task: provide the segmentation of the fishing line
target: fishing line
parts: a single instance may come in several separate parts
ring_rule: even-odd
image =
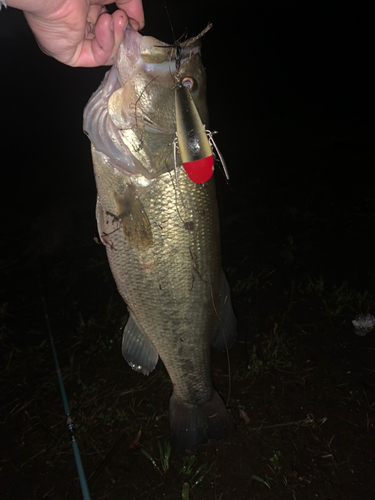
[[[66,417],[66,422],[71,440],[72,447],[76,465],[82,494],[84,500],[90,500],[90,496],[82,463],[77,441],[76,442],[75,433],[67,397],[66,394],[58,359],[53,337],[46,305],[41,284],[39,280],[40,290],[44,313],[54,360],[64,408],[64,412]]]
[[[115,444],[108,454],[97,468],[89,479],[88,484],[91,487],[98,478],[100,474],[108,465],[117,451],[118,451],[125,441],[127,437],[128,437],[126,432],[123,432],[119,439]]]
[[[224,336],[226,351],[227,360],[228,368],[228,391],[226,405],[228,407],[231,394],[231,367],[230,360],[229,351],[226,340],[226,337]]]
[[[164,5],[168,19],[170,26],[173,38],[173,41],[175,45],[176,43],[175,35],[174,31],[173,26],[167,5],[166,0],[164,0]]]

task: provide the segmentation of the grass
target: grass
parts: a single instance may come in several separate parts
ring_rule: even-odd
[[[257,375],[261,375],[267,370],[273,367],[276,368],[292,368],[292,363],[290,357],[289,347],[290,343],[287,339],[284,333],[279,327],[279,325],[275,323],[273,327],[268,334],[263,333],[258,335],[254,340],[253,346],[249,346],[249,361],[247,366],[248,374],[252,376]]]
[[[251,479],[254,479],[252,480],[257,481],[264,485],[270,490],[271,490],[270,480],[271,479],[266,476],[266,479],[264,479],[258,476],[253,474],[252,476],[251,474]]]
[[[92,315],[79,307],[79,300],[57,307],[53,303],[52,326],[56,331],[56,344],[82,457],[88,477],[98,468],[93,489],[107,483],[111,492],[120,489],[121,466],[130,471],[133,463],[142,471],[147,461],[153,466],[144,486],[144,498],[157,498],[162,488],[169,484],[173,492],[168,498],[194,499],[214,486],[220,488],[226,481],[228,459],[218,475],[217,455],[205,452],[186,458],[173,456],[167,439],[168,425],[167,405],[170,392],[170,380],[161,365],[148,378],[131,372],[122,360],[120,348],[122,333],[119,327],[125,320],[122,304],[112,298]],[[321,424],[330,422],[325,408],[314,408],[315,417],[307,418],[308,409],[300,411],[297,404],[291,405],[290,412],[296,415],[288,414],[282,399],[302,388],[306,392],[316,371],[301,370],[301,357],[296,359],[295,347],[318,330],[311,320],[304,325],[295,319],[295,312],[308,304],[321,314],[319,321],[342,323],[342,315],[371,311],[374,298],[369,292],[357,291],[346,282],[328,286],[323,277],[303,279],[284,292],[275,287],[276,273],[265,270],[237,282],[232,293],[235,298],[241,296],[242,303],[253,307],[250,317],[245,315],[246,329],[254,328],[255,332],[244,347],[241,335],[235,348],[247,355],[244,371],[238,372],[238,358],[232,368],[235,388],[229,402],[242,439],[261,437],[268,445],[254,459],[258,467],[250,467],[246,479],[277,498],[281,489],[293,498],[298,485],[290,466],[302,452],[299,440],[312,436],[310,446],[319,458],[334,456],[329,444],[332,435],[325,439]],[[59,474],[61,468],[74,475],[74,464],[66,428],[53,360],[41,317],[41,326],[28,330],[28,346],[20,345],[5,313],[0,340],[6,350],[0,372],[0,380],[9,390],[8,406],[1,409],[8,413],[2,420],[10,425],[23,428],[18,439],[12,441],[23,463],[30,467],[42,460],[46,474]],[[353,408],[365,416],[364,426],[371,433],[373,404],[368,388],[359,387],[348,368],[345,382],[340,380],[330,398],[345,408]],[[276,305],[267,317],[257,318],[256,304],[265,298]],[[286,455],[284,434],[296,444],[295,456]],[[311,480],[309,476],[298,472],[297,482],[304,484]],[[72,497],[76,487],[68,478],[71,485],[67,498]],[[35,445],[29,455],[27,449],[30,442]],[[225,441],[214,445],[219,450]],[[72,332],[67,338],[66,331]]]
[[[272,285],[270,277],[275,271],[264,268],[259,273],[251,272],[249,276],[245,278],[237,279],[232,288],[232,293],[242,293],[247,296],[245,300],[251,303],[252,292],[259,290],[263,290],[267,291]],[[226,268],[225,270],[229,278],[234,273],[234,269]]]
[[[169,462],[171,450],[170,444],[168,440],[164,441],[163,446],[158,439],[159,458],[155,459],[142,447],[141,451],[152,464],[157,471],[162,475],[167,473],[169,469]],[[160,465],[159,466],[156,462],[157,459]]]
[[[206,477],[210,472],[215,462],[205,462],[199,465],[199,461],[197,456],[193,455],[188,457],[183,458],[183,466],[179,469],[178,474],[183,476],[187,476],[188,480],[183,482],[183,491],[185,491],[184,496],[188,495],[189,491],[201,484]],[[142,454],[150,461],[154,468],[154,469],[158,471],[160,475],[166,475],[170,468],[171,447],[168,440],[166,440],[162,443],[158,439],[158,446],[159,456],[154,458],[142,447],[141,450]]]
[[[211,470],[215,462],[210,463],[206,462],[199,466],[196,465],[198,461],[197,457],[193,455],[193,456],[184,458],[184,466],[180,469],[179,474],[189,476],[189,483],[190,489],[192,489],[201,483]]]
[[[298,291],[301,295],[305,295],[312,296],[319,299],[327,312],[333,315],[338,315],[344,312],[358,314],[365,314],[370,312],[375,306],[375,295],[366,290],[361,292],[354,289],[345,281],[338,285],[327,286],[323,277],[314,278],[308,277],[300,282],[297,287]]]

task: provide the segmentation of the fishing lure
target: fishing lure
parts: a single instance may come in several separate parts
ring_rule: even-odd
[[[175,103],[176,117],[177,139],[174,143],[176,161],[176,141],[178,144],[179,151],[184,168],[188,176],[193,182],[198,184],[207,182],[212,177],[214,169],[214,155],[213,150],[215,150],[221,162],[227,181],[229,177],[225,162],[213,139],[213,133],[205,129],[190,93],[193,89],[194,83],[192,79],[188,77],[177,83],[175,90]]]
[[[184,168],[191,181],[198,184],[205,183],[212,177],[214,169],[214,149],[223,167],[226,178],[229,180],[229,176],[225,162],[213,139],[214,132],[207,130],[202,122],[194,102],[191,96],[194,86],[194,80],[189,77],[182,78],[179,71],[181,62],[182,44],[177,43],[175,48],[176,52],[175,58],[176,64],[175,106],[176,116],[176,138],[174,142],[174,158],[176,166],[176,154],[177,144]],[[201,37],[213,26],[210,23],[193,41]]]
[[[191,79],[186,78],[175,88],[175,102],[176,116],[177,138],[179,151],[185,170],[191,180],[195,183],[202,183],[206,182],[212,177],[214,168],[214,162],[212,150],[205,130],[189,90],[189,85],[191,85]]]
[[[198,184],[202,184],[208,181],[213,175],[215,159],[214,150],[215,150],[222,166],[227,180],[229,180],[229,176],[224,159],[216,145],[213,136],[216,132],[212,132],[206,129],[204,124],[203,124],[191,95],[195,85],[193,78],[187,77],[182,78],[180,70],[183,49],[187,47],[199,39],[213,27],[210,22],[205,29],[195,37],[191,38],[185,42],[180,42],[180,38],[172,45],[165,44],[161,47],[171,47],[176,70],[174,87],[175,93],[176,130],[176,136],[173,143],[176,184],[178,184],[177,171],[177,148],[178,148],[184,168],[191,181]],[[173,39],[175,40],[174,32],[167,7],[165,5],[172,31]]]

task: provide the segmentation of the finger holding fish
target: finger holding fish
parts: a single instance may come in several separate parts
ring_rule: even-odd
[[[23,10],[28,23],[35,36],[42,51],[67,65],[89,67],[113,64],[113,59],[124,36],[128,23],[136,30],[144,28],[144,14],[141,0],[118,0],[116,4],[118,9],[111,14],[107,12],[106,6],[114,2],[110,0],[7,0],[6,5]]]

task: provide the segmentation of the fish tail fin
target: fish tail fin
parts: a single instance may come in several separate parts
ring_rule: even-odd
[[[234,434],[235,430],[232,418],[227,410],[223,401],[214,389],[213,394],[211,398],[201,405],[193,405],[181,402],[173,393],[170,399],[169,409],[170,419],[170,441],[172,449],[177,453],[182,454],[187,454],[195,452],[199,445],[210,439],[221,439],[228,432]]]

